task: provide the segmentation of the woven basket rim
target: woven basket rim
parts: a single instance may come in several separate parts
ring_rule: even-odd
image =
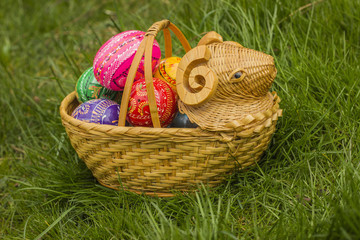
[[[62,119],[72,125],[77,126],[85,130],[92,130],[106,132],[110,132],[115,135],[121,135],[126,133],[131,134],[134,129],[138,135],[140,131],[142,134],[150,134],[148,135],[163,133],[168,133],[172,135],[176,134],[181,135],[192,135],[196,136],[203,135],[214,136],[214,133],[202,130],[199,128],[158,128],[142,127],[124,126],[120,126],[91,123],[85,122],[74,118],[69,115],[67,111],[69,104],[73,102],[76,98],[75,91],[73,91],[64,98],[61,103],[60,108],[60,114]]]
[[[233,123],[230,131],[210,131],[201,129],[200,127],[196,128],[160,128],[144,127],[122,126],[108,125],[102,124],[90,123],[76,119],[70,116],[67,111],[68,107],[73,101],[77,101],[75,91],[73,91],[64,98],[60,106],[60,113],[63,123],[67,123],[92,134],[97,135],[103,135],[103,134],[115,136],[124,135],[147,135],[151,139],[155,139],[177,137],[190,137],[192,136],[196,138],[203,137],[205,142],[212,138],[213,142],[218,140],[228,142],[234,139],[234,138],[229,139],[229,135],[224,137],[224,134],[233,133],[238,136],[247,137],[256,132],[257,132],[256,125],[245,130],[242,126],[248,125],[251,121],[260,122],[267,118],[269,118],[273,113],[278,112],[278,116],[282,115],[279,105],[280,99],[274,91],[274,103],[272,108],[263,113],[251,114],[244,118],[236,121]]]

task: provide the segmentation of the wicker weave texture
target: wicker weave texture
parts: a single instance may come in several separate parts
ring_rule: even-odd
[[[83,122],[71,117],[71,113],[79,105],[74,92],[65,97],[60,106],[61,119],[74,149],[100,183],[105,186],[116,189],[123,188],[130,191],[163,197],[172,196],[174,190],[185,192],[196,190],[197,184],[202,183],[212,186],[219,184],[233,169],[244,168],[257,162],[268,146],[275,129],[276,123],[282,112],[279,108],[280,98],[274,93],[268,92],[276,74],[276,70],[271,56],[246,48],[235,42],[223,42],[222,37],[214,32],[210,32],[201,39],[197,47],[192,50],[185,37],[178,28],[166,19],[152,24],[140,45],[130,68],[122,97],[119,120],[119,126],[105,125]],[[191,120],[198,124],[199,128],[161,128],[153,88],[151,65],[151,51],[155,37],[162,30],[164,31],[165,45],[165,57],[172,56],[170,29],[183,46],[186,53],[179,64],[176,77],[177,90],[181,100],[178,105],[181,112],[185,112]],[[125,122],[131,89],[137,69],[143,56],[145,56],[145,78],[151,116],[154,128],[136,127],[126,127]],[[243,74],[240,78],[235,77],[239,71]]]
[[[102,185],[113,188],[123,187],[128,190],[136,192],[165,197],[172,195],[171,190],[192,191],[200,181],[214,187],[235,168],[243,168],[253,164],[260,159],[261,155],[267,148],[272,135],[278,118],[281,114],[278,103],[280,99],[275,95],[272,108],[262,114],[250,115],[239,122],[237,128],[241,131],[230,134],[225,132],[210,132],[199,129],[173,128],[162,128],[122,127],[89,123],[83,122],[71,117],[71,113],[78,104],[74,93],[70,93],[63,101],[60,108],[61,117],[72,145],[78,154]]]

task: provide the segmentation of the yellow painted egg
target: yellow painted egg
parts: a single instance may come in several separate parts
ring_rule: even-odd
[[[176,93],[176,73],[178,65],[181,59],[180,57],[168,57],[170,58],[161,59],[159,65],[154,75],[155,78],[159,78],[165,80]]]

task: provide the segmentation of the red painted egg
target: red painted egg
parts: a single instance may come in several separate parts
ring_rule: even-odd
[[[127,119],[130,124],[134,126],[151,127],[153,126],[150,112],[147,94],[145,79],[144,78],[135,82],[132,87],[130,98],[128,111],[127,115]],[[170,124],[174,117],[177,111],[176,94],[166,82],[160,79],[154,78],[153,79],[155,95],[158,111],[161,127],[165,127]]]

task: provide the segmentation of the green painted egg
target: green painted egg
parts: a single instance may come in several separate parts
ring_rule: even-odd
[[[76,96],[79,102],[83,103],[84,102],[94,99],[107,99],[115,101],[119,103],[121,99],[121,94],[118,94],[121,92],[110,90],[104,87],[96,80],[95,75],[94,77],[93,67],[90,67],[81,75],[77,82],[76,87]]]

